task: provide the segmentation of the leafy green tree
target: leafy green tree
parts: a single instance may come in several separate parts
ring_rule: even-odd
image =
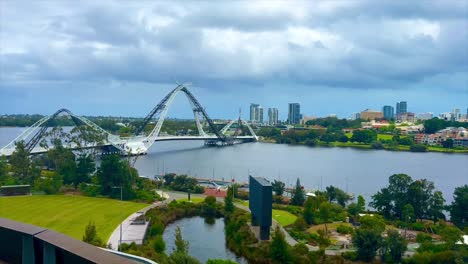
[[[286,241],[284,235],[281,231],[278,226],[277,226],[273,235],[273,236],[270,248],[270,256],[273,261],[273,263],[288,263],[290,260],[290,254],[287,242]]]
[[[392,263],[400,263],[402,259],[402,257],[407,248],[407,243],[405,239],[395,230],[389,230],[387,233],[387,237],[383,240],[382,247],[383,255],[385,262]]]
[[[121,160],[119,156],[115,155],[107,155],[102,158],[100,166],[97,172],[97,177],[98,181],[101,186],[101,195],[110,195],[116,198],[120,198],[120,190],[114,187],[122,187],[123,199],[127,200],[132,198],[136,195],[133,188],[137,181],[138,177],[138,173],[135,169],[130,167],[127,161]]]
[[[444,219],[445,221],[445,216],[443,212],[445,209],[445,204],[444,206],[445,200],[441,191],[435,191],[432,196],[430,201],[429,210],[429,218],[431,218],[434,222],[434,223],[440,219]]]
[[[305,193],[298,177],[296,184],[296,186],[291,199],[291,204],[294,205],[302,206],[305,201]]]
[[[73,182],[75,188],[82,182],[89,182],[90,180],[91,175],[95,170],[96,167],[94,161],[93,157],[90,155],[82,155],[78,157],[76,171],[76,176]]]
[[[442,240],[446,242],[446,246],[450,249],[454,248],[457,242],[463,241],[463,235],[464,235],[463,231],[462,231],[456,227],[452,226],[444,225],[439,232],[440,237],[441,235]]]
[[[224,199],[224,206],[225,212],[230,213],[232,213],[234,210],[235,209],[233,201],[233,188],[229,186],[226,197]]]
[[[352,203],[348,205],[348,212],[353,216],[355,216],[361,213],[365,210],[365,200],[363,196],[359,195],[357,201],[357,203]]]
[[[327,223],[330,221],[332,213],[332,205],[328,202],[324,202],[320,204],[319,211],[320,219],[324,222],[325,226],[325,230],[328,235],[328,232]]]
[[[468,226],[468,185],[465,185],[455,188],[454,195],[453,194],[454,199],[449,208],[452,222],[457,226],[462,229]]]
[[[280,181],[274,180],[273,184],[272,182],[272,187],[273,193],[274,191],[276,195],[282,196],[284,192],[285,187],[285,183]]]
[[[327,186],[326,189],[325,195],[327,196],[330,202],[336,201],[339,204],[344,207],[347,204],[345,203],[351,199],[351,196],[342,190],[336,187],[332,186]]]
[[[365,261],[369,262],[375,257],[377,249],[382,245],[382,238],[381,234],[385,229],[385,223],[381,217],[377,215],[372,216],[365,216],[361,217],[360,222],[360,228],[356,229],[352,237],[352,242],[357,248],[357,254],[359,259]]]
[[[188,254],[189,242],[184,240],[183,240],[180,227],[178,226],[177,225],[175,236],[175,252],[176,252],[184,254]]]
[[[444,141],[442,141],[442,146],[445,148],[453,148],[453,139],[450,138]]]
[[[310,225],[313,223],[314,217],[314,210],[313,206],[314,202],[314,198],[309,196],[304,204],[303,217],[306,222]]]
[[[203,205],[202,206],[202,211],[204,216],[213,217],[215,217],[217,213],[216,206],[216,198],[213,196],[207,196],[204,201]]]
[[[351,139],[352,142],[358,142],[370,144],[373,141],[377,140],[377,134],[375,131],[371,130],[354,130]]]
[[[102,240],[98,237],[96,228],[95,223],[90,221],[86,227],[85,228],[85,232],[83,236],[82,241],[97,246],[102,246]]]
[[[413,206],[416,219],[422,219],[425,217],[429,217],[429,211],[431,203],[433,196],[434,184],[426,179],[417,180],[412,182],[408,188],[407,198],[409,203]],[[444,200],[442,199],[442,205]]]
[[[12,170],[14,176],[20,184],[29,184],[33,185],[34,179],[32,179],[30,174],[31,166],[32,165],[31,160],[29,156],[29,151],[27,150],[24,142],[20,141],[15,143],[15,150],[10,157],[11,170]]]
[[[379,211],[383,213],[385,217],[390,217],[394,215],[401,219],[403,206],[408,203],[408,191],[409,187],[412,182],[411,177],[405,174],[395,174],[389,177],[389,186],[380,190],[378,193],[372,196],[372,201],[370,205]]]

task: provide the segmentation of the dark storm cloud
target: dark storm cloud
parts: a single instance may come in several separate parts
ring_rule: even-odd
[[[163,84],[177,81],[189,81],[204,89],[225,90],[244,89],[246,93],[272,83],[287,84],[288,88],[300,91],[305,86],[351,89],[412,89],[423,82],[426,89],[441,89],[440,84],[447,80],[450,84],[447,89],[466,94],[468,89],[464,76],[468,71],[468,6],[467,1],[297,1],[283,2],[269,1],[261,2],[247,1],[225,2],[121,2],[117,1],[93,2],[1,2],[0,31],[1,88],[18,86],[18,90],[41,81],[99,82],[112,81]],[[434,85],[426,80],[437,79]]]

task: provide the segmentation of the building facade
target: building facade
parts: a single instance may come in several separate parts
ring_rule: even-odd
[[[250,108],[250,119],[251,123],[254,123],[259,124],[263,123],[263,115],[264,117],[263,111],[263,107],[258,104],[251,103]]]
[[[300,108],[300,104],[298,103],[289,103],[288,112],[288,123],[292,125],[299,124],[301,119]]]
[[[276,108],[268,108],[268,123],[270,126],[274,126],[278,124],[278,109]]]
[[[360,118],[364,120],[370,120],[381,119],[384,117],[383,112],[378,111],[374,110],[366,109],[360,113]]]
[[[403,113],[397,114],[397,121],[403,122],[407,122],[414,123],[416,122],[416,118],[414,113],[409,112],[405,112]]]
[[[406,113],[407,111],[407,102],[405,101],[400,101],[402,102],[397,102],[396,107],[396,113],[397,115],[402,113]]]
[[[394,108],[392,106],[386,105],[387,106],[383,106],[382,113],[383,111],[383,115],[386,120],[389,120],[394,119]]]

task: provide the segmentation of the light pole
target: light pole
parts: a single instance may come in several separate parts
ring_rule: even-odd
[[[120,224],[120,235],[118,245],[118,251],[120,251],[120,247],[122,240],[122,221]],[[120,186],[115,186],[111,188],[116,189],[120,188],[120,200],[123,201],[123,190],[122,185]],[[122,208],[120,211],[120,216],[122,219]]]

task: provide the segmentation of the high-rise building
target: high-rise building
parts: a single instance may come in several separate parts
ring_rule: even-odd
[[[289,103],[288,112],[288,123],[293,125],[295,124],[299,124],[301,118],[300,109],[300,104],[298,103]]]
[[[406,113],[407,111],[407,102],[405,101],[400,101],[402,102],[397,102],[396,107],[396,113],[397,115],[402,113]]]
[[[387,106],[383,106],[383,115],[386,120],[389,120],[394,119],[394,108],[392,106],[386,105]]]
[[[263,123],[263,107],[258,104],[251,103],[250,108],[250,121],[253,123],[259,123],[257,124]]]
[[[263,108],[262,106],[258,106],[257,108],[256,115],[256,122],[260,124],[263,124],[264,119],[264,115]]]
[[[251,122],[255,122],[256,120],[256,115],[257,109],[259,106],[258,104],[252,103],[250,105],[250,120]]]
[[[451,117],[452,121],[457,121],[461,119],[461,114],[460,109],[456,108],[455,107],[452,111],[452,115]]]
[[[272,126],[277,125],[278,123],[278,109],[276,108],[268,108],[268,124]]]

